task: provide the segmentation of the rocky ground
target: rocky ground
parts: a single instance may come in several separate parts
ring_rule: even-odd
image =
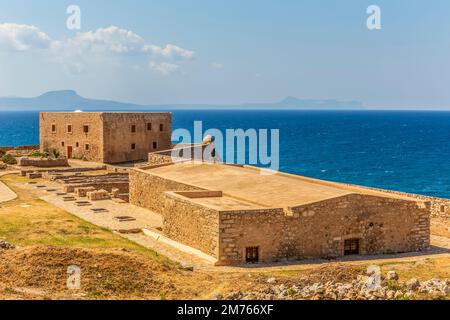
[[[5,250],[10,249],[14,249],[15,247],[15,246],[5,241],[1,240],[0,241],[0,249],[4,249]]]
[[[301,299],[312,300],[401,300],[424,299],[450,299],[450,279],[433,279],[422,282],[415,278],[401,282],[397,271],[390,271],[385,274],[380,274],[380,282],[376,283],[376,274],[365,274],[347,266],[339,265],[337,266],[326,266],[319,268],[312,273],[301,276],[298,279],[287,281],[273,277],[261,279],[257,290],[245,291],[235,291],[223,296],[217,296],[216,299],[237,300],[297,300]]]

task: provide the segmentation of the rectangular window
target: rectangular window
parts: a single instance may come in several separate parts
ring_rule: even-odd
[[[164,130],[164,125],[162,124],[160,124],[160,131],[163,132]]]
[[[154,144],[152,145],[153,149],[157,149],[158,148],[158,144],[156,141],[152,143]]]
[[[77,141],[76,143],[76,147],[78,148],[79,147],[79,143]]]
[[[147,130],[150,131],[152,130],[152,123],[147,123]]]
[[[358,239],[348,239],[344,241],[344,255],[359,255],[360,251],[360,240]]]
[[[86,151],[90,150],[90,145],[89,144],[85,144],[85,149]]]
[[[246,263],[249,263],[254,264],[259,262],[259,247],[247,247],[246,250]]]
[[[135,150],[136,148],[136,144],[132,143],[134,144],[131,144],[131,150]]]
[[[136,125],[132,125],[131,128],[131,132],[134,133],[136,132]]]
[[[84,125],[83,127],[83,131],[84,133],[88,133],[89,131],[89,126],[88,125]]]
[[[56,124],[52,124],[52,130],[51,128],[53,134],[54,133],[56,132]]]
[[[67,125],[67,131],[68,133],[72,133],[72,125]]]
[[[64,147],[65,146],[65,142],[63,142],[65,141],[61,142],[61,146]]]

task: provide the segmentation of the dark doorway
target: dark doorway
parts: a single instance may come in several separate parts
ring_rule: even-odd
[[[359,255],[360,253],[360,239],[346,239],[344,243],[344,255]]]
[[[259,262],[259,247],[247,247],[246,250],[246,263],[253,264],[255,264]]]
[[[68,159],[72,159],[73,155],[73,150],[72,146],[68,146],[67,149],[67,157]]]

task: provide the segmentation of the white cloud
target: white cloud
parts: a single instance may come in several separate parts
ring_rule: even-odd
[[[168,44],[165,48],[153,45],[146,45],[144,48],[144,52],[147,52],[153,55],[163,57],[168,59],[183,60],[190,60],[194,58],[195,52],[193,51],[184,49],[179,47],[172,44]]]
[[[145,40],[138,35],[130,31],[113,26],[106,28],[100,28],[94,31],[90,31],[82,33],[78,33],[72,38],[62,41],[53,43],[58,47],[60,46],[66,49],[76,49],[81,50],[86,53],[90,52],[97,53],[126,54],[136,52],[140,52],[145,45]]]
[[[87,69],[88,64],[103,64],[112,63],[116,65],[129,63],[131,69],[136,68],[136,60],[146,61],[151,58],[150,68],[164,75],[177,72],[181,66],[170,62],[176,61],[191,60],[195,57],[195,52],[169,43],[164,47],[147,42],[139,35],[131,31],[112,26],[91,31],[78,33],[73,37],[61,40],[53,40],[46,34],[32,25],[0,24],[0,51],[30,51],[34,49],[48,49],[47,56],[49,60],[62,65],[68,73],[80,73]],[[137,58],[132,61],[123,60]]]
[[[31,25],[23,25],[12,23],[4,23],[0,25],[0,50],[9,51],[28,51],[34,49],[45,49],[50,46],[52,41],[50,37],[45,33],[41,31],[36,27]]]
[[[213,69],[223,69],[224,67],[224,65],[220,63],[214,62],[212,63],[211,63],[210,67]]]
[[[169,75],[178,72],[180,68],[180,66],[176,64],[164,62],[159,63],[152,61],[149,64],[149,68],[152,70],[157,72],[163,75]]]

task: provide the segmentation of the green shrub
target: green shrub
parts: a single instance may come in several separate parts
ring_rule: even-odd
[[[53,157],[57,159],[58,158],[60,157],[60,153],[57,149],[53,149],[52,152]]]
[[[6,151],[2,149],[0,149],[0,158],[4,156],[6,153]]]
[[[47,156],[47,154],[39,152],[40,151],[36,151],[32,152],[29,156],[31,157],[42,158]]]
[[[6,164],[11,165],[17,164],[17,160],[11,155],[7,154],[2,157],[2,161]]]

